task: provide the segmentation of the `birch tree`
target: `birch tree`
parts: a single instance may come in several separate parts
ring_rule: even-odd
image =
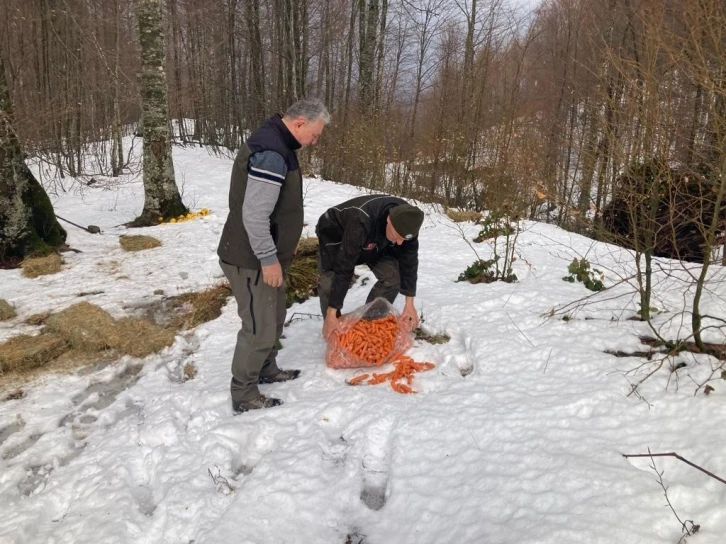
[[[145,196],[144,206],[141,214],[129,226],[147,226],[158,223],[160,219],[175,217],[189,212],[182,201],[175,180],[172,158],[167,99],[167,88],[164,65],[164,36],[160,0],[134,0],[134,7],[137,20],[141,50],[141,70],[139,76],[139,83],[142,101],[141,125],[143,133],[143,180]]]

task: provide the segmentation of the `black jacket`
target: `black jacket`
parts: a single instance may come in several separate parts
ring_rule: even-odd
[[[400,293],[406,296],[415,296],[416,291],[419,243],[417,238],[405,241],[398,247],[386,238],[386,226],[389,210],[393,207],[407,202],[403,199],[386,195],[365,195],[348,201],[328,209],[319,219],[316,230],[319,241],[321,266],[323,271],[333,270],[335,275],[329,300],[329,307],[341,309],[356,265],[373,263],[385,255],[398,259],[400,278]]]

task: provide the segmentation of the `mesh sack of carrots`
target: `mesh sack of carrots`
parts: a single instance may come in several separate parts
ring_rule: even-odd
[[[326,352],[326,366],[336,369],[379,366],[392,360],[406,351],[413,345],[413,336],[404,323],[398,313],[388,301],[382,298],[377,299],[340,318],[340,325],[329,340]]]

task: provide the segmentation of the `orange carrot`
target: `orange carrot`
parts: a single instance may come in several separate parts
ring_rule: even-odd
[[[369,374],[363,374],[350,379],[348,382],[349,385],[356,385],[360,383],[369,377]]]

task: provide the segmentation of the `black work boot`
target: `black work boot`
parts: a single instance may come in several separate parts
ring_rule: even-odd
[[[267,377],[260,376],[258,383],[263,384],[276,383],[283,382],[296,379],[300,376],[301,371],[296,369],[294,370],[282,370],[276,374],[272,376],[265,376]]]
[[[279,399],[266,397],[263,395],[259,395],[259,396],[247,401],[240,401],[238,402],[232,401],[232,408],[235,415],[243,413],[251,410],[267,408],[281,405],[284,403]]]

